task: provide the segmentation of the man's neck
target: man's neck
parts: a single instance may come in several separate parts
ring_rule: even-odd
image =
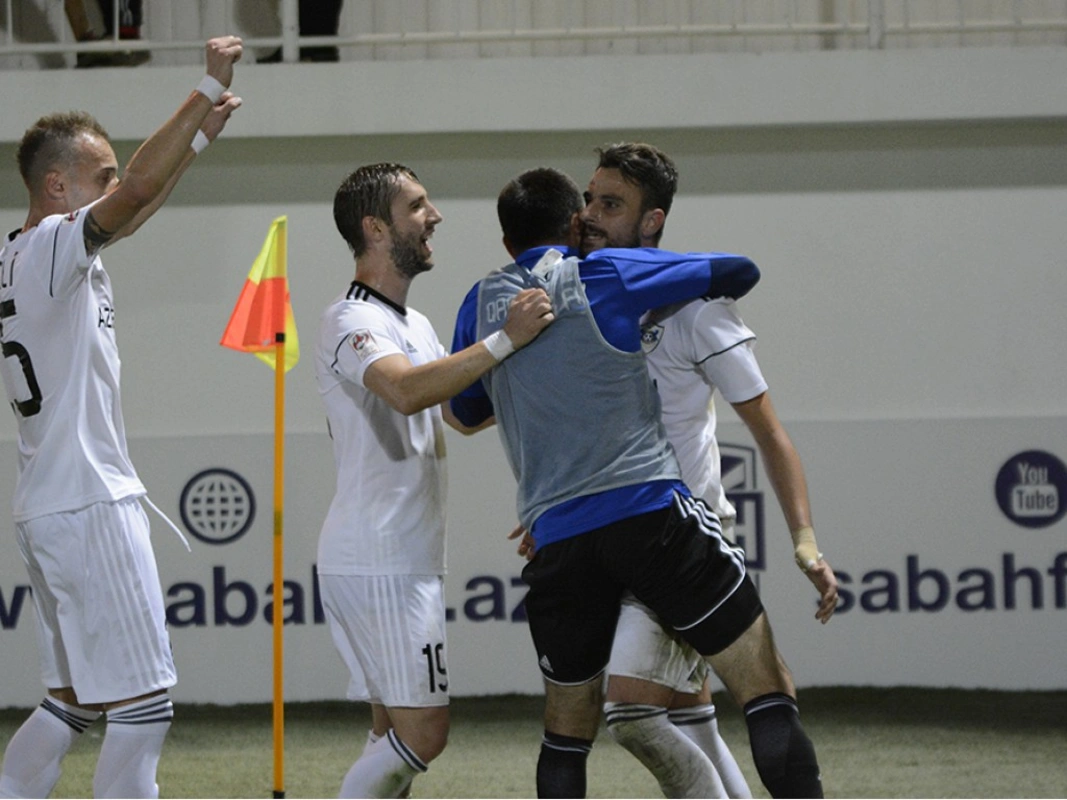
[[[407,308],[407,298],[412,278],[403,275],[396,270],[391,261],[381,262],[366,258],[357,259],[355,279],[379,293],[398,305]]]

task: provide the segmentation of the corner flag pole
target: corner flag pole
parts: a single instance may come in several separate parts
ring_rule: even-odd
[[[219,344],[239,351],[252,353],[275,370],[274,480],[272,620],[273,638],[273,723],[275,798],[284,798],[284,718],[283,663],[284,548],[283,526],[284,466],[284,374],[299,361],[299,341],[291,306],[287,275],[287,216],[280,216],[273,221],[263,246],[252,266]]]
[[[273,706],[274,798],[284,798],[284,671],[283,648],[284,550],[283,524],[284,496],[284,394],[285,368],[285,330],[276,333],[275,348],[275,416],[274,469],[273,560],[273,607],[272,611],[273,647]]]
[[[285,552],[282,525],[285,489],[285,373],[296,365],[300,358],[300,342],[289,296],[288,259],[288,217],[279,217],[272,222],[261,250],[252,265],[219,345],[254,355],[274,370],[274,580],[271,594],[274,606],[271,616],[274,650],[274,798],[285,798],[285,707],[283,673],[283,609],[285,598]]]

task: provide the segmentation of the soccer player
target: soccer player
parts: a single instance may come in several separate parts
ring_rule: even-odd
[[[742,322],[731,299],[705,297],[649,312],[643,320],[643,344],[661,402],[665,430],[678,458],[685,483],[714,509],[722,522],[723,534],[731,540],[735,512],[721,484],[713,394],[717,389],[733,406],[756,440],[792,536],[797,563],[821,594],[816,618],[825,624],[832,616],[837,600],[837,583],[833,572],[815,546],[807,487],[801,460],[773,408],[766,383],[753,352],[754,333]],[[670,722],[696,742],[715,764],[721,783],[717,796],[750,797],[749,786],[719,733],[702,658],[682,638],[663,628],[643,603],[628,595],[624,600],[612,652],[605,709],[610,733],[649,767],[667,793],[681,777],[665,750],[676,744]],[[580,253],[584,256],[602,247],[657,247],[678,183],[674,162],[658,148],[642,143],[622,143],[598,150],[600,161],[585,193],[586,206],[581,213]],[[788,707],[796,699],[792,695],[780,701]]]
[[[425,316],[406,305],[412,279],[433,267],[431,237],[442,218],[412,170],[398,163],[363,165],[344,180],[334,197],[334,219],[355,258],[355,281],[323,312],[316,358],[316,378],[326,409],[337,469],[337,489],[321,531],[317,560],[323,601],[334,642],[351,674],[348,698],[372,703],[373,727],[363,752],[343,780],[340,797],[397,797],[445,748],[449,726],[443,575],[445,568],[445,455],[443,422],[469,433],[442,403],[537,336],[554,319],[547,294],[537,287],[520,293],[502,307],[500,330],[449,356]]]
[[[494,416],[518,484],[519,521],[531,532],[537,551],[522,573],[528,586],[526,610],[546,689],[545,732],[537,768],[538,795],[546,797],[579,797],[585,794],[585,762],[599,723],[603,673],[608,662],[623,590],[629,589],[712,663],[738,701],[749,706],[747,720],[757,765],[774,796],[822,796],[815,752],[793,709],[783,702],[793,691],[791,679],[781,665],[757,591],[745,571],[744,553],[724,540],[715,513],[686,489],[659,417],[658,401],[641,352],[640,318],[646,310],[705,295],[741,297],[757,282],[758,270],[747,258],[725,254],[676,254],[650,249],[602,249],[582,261],[565,255],[572,222],[585,203],[573,181],[553,169],[527,171],[504,187],[497,204],[506,246],[517,261],[488,275],[468,294],[457,317],[454,348],[491,334],[500,326],[491,312],[524,287],[543,286],[552,298],[556,321],[537,341],[452,400],[453,413],[468,427]],[[711,761],[683,736],[680,745],[689,745],[693,790],[706,784]]]
[[[121,408],[113,294],[99,251],[135,231],[160,207],[196,153],[217,136],[241,101],[227,91],[243,47],[240,38],[228,36],[206,42],[206,76],[174,115],[134,153],[120,181],[116,158],[104,128],[86,112],[62,113],[41,118],[23,136],[16,156],[30,197],[25,226],[7,236],[0,254],[0,318],[4,384],[19,425],[19,471],[13,503],[17,540],[29,574],[38,625],[41,672],[48,695],[7,744],[0,778],[0,797],[47,797],[60,776],[60,763],[77,736],[104,712],[108,720],[92,786],[95,797],[157,797],[156,768],[173,713],[168,691],[176,679],[147,517],[139,502],[146,492],[128,457]]]

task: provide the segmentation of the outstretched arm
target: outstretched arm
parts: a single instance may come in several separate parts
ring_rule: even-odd
[[[751,432],[764,459],[767,472],[793,538],[795,555],[798,565],[820,593],[820,603],[815,617],[824,624],[831,618],[838,602],[837,580],[830,566],[818,551],[811,522],[811,516],[806,479],[800,458],[788,434],[778,418],[767,391],[752,399],[732,405]]]
[[[447,400],[472,384],[515,350],[526,345],[554,320],[549,298],[542,289],[528,289],[518,293],[511,303],[502,337],[494,334],[452,355],[414,367],[405,355],[395,354],[380,359],[367,368],[364,377],[366,387],[381,397],[395,410],[404,414],[412,414]]]
[[[210,40],[206,45],[206,79],[186,100],[174,115],[139,147],[130,160],[118,185],[90,209],[85,225],[88,251],[96,250],[105,245],[147,209],[155,210],[152,204],[173,185],[192,157],[191,145],[196,133],[216,107],[216,102],[231,103],[222,99],[222,94],[232,81],[234,63],[241,57],[242,45],[239,37],[227,36]],[[142,223],[150,214],[142,216],[138,224]]]
[[[163,189],[149,205],[139,211],[132,221],[121,229],[108,244],[112,244],[122,238],[131,235],[163,205],[185,171],[199,151],[190,147],[175,173],[169,179]],[[242,105],[243,100],[226,90],[208,115],[200,129],[208,143],[213,142],[222,131],[233,112]]]

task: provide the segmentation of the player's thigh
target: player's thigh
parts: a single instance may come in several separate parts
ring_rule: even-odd
[[[770,693],[783,693],[795,697],[795,688],[792,677],[775,644],[770,624],[766,613],[761,613],[751,625],[729,646],[720,652],[708,658],[710,664],[738,704],[742,706],[753,698]]]
[[[151,543],[148,520],[136,497],[118,501],[97,503],[75,512],[55,514],[22,523],[23,532],[56,607],[54,616],[71,680],[59,684],[72,686],[82,704],[112,703],[151,694],[174,685],[176,674],[167,633],[162,591]]]
[[[677,634],[665,628],[662,622],[643,604],[629,593],[623,598],[609,665],[608,700],[612,702],[637,702],[668,706],[675,692],[694,694],[701,691],[708,669],[703,657]]]
[[[600,675],[608,665],[618,615],[622,586],[608,575],[596,561],[594,534],[583,534],[541,547],[523,570],[523,579],[530,588],[525,599],[525,609],[540,668],[546,681],[563,685],[581,685]]]
[[[320,586],[334,641],[353,674],[348,697],[395,707],[427,707],[448,705],[449,697],[443,580],[439,575],[356,576],[320,575]]]
[[[38,654],[41,678],[45,686],[55,690],[67,689],[72,697],[70,670],[62,636],[58,613],[59,599],[53,591],[34,550],[33,526],[22,523],[16,523],[17,539],[27,571],[35,613],[35,621],[38,643]]]
[[[676,495],[674,505],[658,521],[661,527],[645,537],[629,541],[627,549],[635,552],[627,557],[641,565],[631,586],[635,595],[661,619],[703,655],[719,652],[739,637],[762,611],[759,595],[746,573],[744,551],[724,539],[718,518],[704,502],[693,498]]]

